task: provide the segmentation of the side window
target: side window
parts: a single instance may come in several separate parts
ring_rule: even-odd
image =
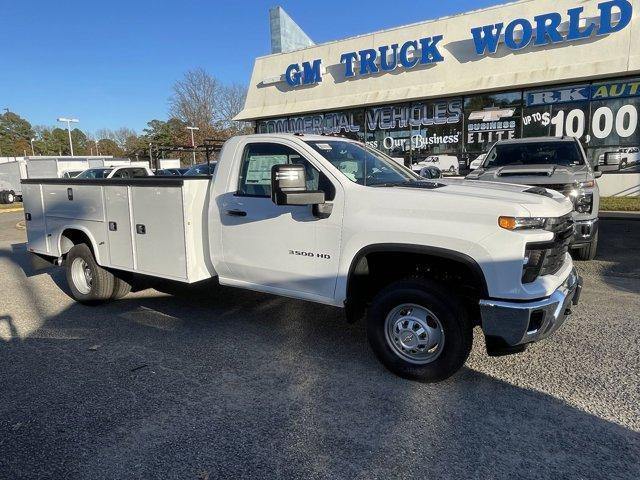
[[[237,194],[247,196],[271,197],[271,170],[274,165],[283,164],[301,164],[305,166],[308,190],[318,190],[321,184],[326,185],[327,189],[333,192],[333,187],[328,180],[314,167],[310,163],[294,150],[286,146],[272,143],[252,143],[245,147],[241,163]]]
[[[130,174],[132,178],[136,178],[145,177],[147,176],[147,171],[143,168],[135,168],[130,170]]]
[[[130,178],[126,169],[120,169],[115,172],[112,178]]]

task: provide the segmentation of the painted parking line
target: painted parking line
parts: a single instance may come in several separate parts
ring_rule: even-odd
[[[3,213],[10,213],[23,211],[23,208],[21,207],[15,207],[17,208],[0,209],[0,214]]]

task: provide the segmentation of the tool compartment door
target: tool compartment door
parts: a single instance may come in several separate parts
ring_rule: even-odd
[[[126,269],[133,269],[134,267],[130,204],[129,203],[129,187],[125,186],[104,186],[105,198],[107,229],[110,265],[114,267],[118,267]]]
[[[131,196],[133,215],[133,231],[136,262],[136,270],[142,273],[180,280],[187,280],[184,215],[182,193],[182,187],[176,186],[135,186],[131,187]]]
[[[22,186],[23,190],[23,197],[28,243],[28,249],[42,253],[50,253],[47,238],[46,225],[45,221],[41,191],[41,186],[38,184],[26,184]]]

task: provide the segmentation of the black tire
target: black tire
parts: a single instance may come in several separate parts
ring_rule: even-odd
[[[404,378],[431,383],[445,380],[457,372],[465,363],[470,353],[473,339],[473,329],[467,317],[467,313],[456,296],[447,292],[434,282],[426,279],[409,279],[396,282],[383,289],[374,299],[367,313],[366,327],[368,340],[377,357],[387,369]],[[438,356],[427,364],[416,364],[401,357],[392,344],[392,340],[387,340],[387,333],[386,319],[392,312],[403,304],[414,304],[426,309],[433,313],[439,321],[444,334],[442,348]]]
[[[65,261],[66,279],[73,298],[78,302],[89,305],[94,305],[106,302],[112,299],[114,292],[115,277],[109,272],[101,267],[97,264],[91,251],[86,244],[78,244],[71,248],[66,257]],[[79,272],[80,269],[89,271],[91,278],[90,283],[86,278],[83,280]],[[84,269],[80,268],[85,265]]]
[[[0,204],[5,204],[7,203],[6,194],[8,192],[4,191],[1,191],[0,194]]]
[[[627,166],[628,166],[626,161],[622,161],[619,166],[619,170],[623,170],[627,168]]]
[[[114,279],[114,286],[113,293],[110,299],[116,300],[120,299],[124,297],[130,293],[133,285],[120,278],[116,277]]]
[[[8,204],[12,204],[14,203],[16,199],[15,192],[13,191],[7,191],[9,192],[5,192],[5,203]]]
[[[599,232],[597,232],[594,238],[588,245],[584,246],[574,249],[573,254],[574,259],[581,261],[589,261],[594,260],[597,254],[597,250],[599,237]]]

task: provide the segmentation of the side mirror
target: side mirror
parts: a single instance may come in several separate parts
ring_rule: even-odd
[[[325,203],[325,193],[321,191],[308,191],[306,188],[306,172],[303,165],[289,164],[281,164],[272,166],[271,175],[272,201],[277,205],[292,205],[296,206],[313,205],[320,205]]]

